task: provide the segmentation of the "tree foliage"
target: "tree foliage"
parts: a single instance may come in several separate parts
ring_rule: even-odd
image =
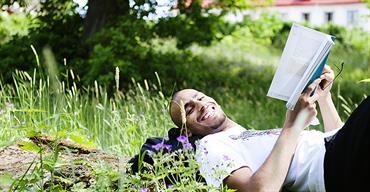
[[[163,1],[151,0],[88,0],[85,7],[86,13],[77,12],[77,4],[72,0],[42,0],[38,1],[26,0],[0,0],[0,5],[3,9],[8,8],[17,3],[23,8],[20,12],[9,12],[9,17],[19,14],[25,14],[30,24],[26,31],[29,33],[25,36],[20,33],[6,36],[5,27],[0,26],[0,34],[4,35],[0,48],[0,67],[7,70],[0,71],[0,76],[7,82],[12,82],[10,71],[17,69],[32,71],[36,66],[36,60],[31,45],[40,53],[45,46],[50,47],[53,52],[60,72],[72,69],[78,76],[81,85],[91,85],[96,81],[113,89],[116,66],[120,72],[120,88],[125,89],[131,82],[131,78],[140,81],[144,79],[156,80],[155,72],[157,72],[169,83],[180,83],[185,80],[197,81],[213,75],[207,74],[187,74],[183,71],[198,70],[208,66],[206,62],[189,51],[192,45],[208,46],[221,40],[225,37],[239,35],[248,35],[249,40],[265,45],[282,46],[289,30],[289,26],[273,17],[265,16],[262,22],[253,21],[246,17],[242,23],[231,23],[225,20],[226,15],[240,10],[252,8],[253,4],[262,2],[257,0],[215,0],[211,1],[201,0],[168,0],[166,5]],[[173,44],[176,50],[166,51],[158,50],[155,45],[164,39]],[[357,47],[362,47],[361,37],[353,40],[359,43]],[[39,55],[43,64],[43,56]],[[202,61],[206,65],[199,65]]]
[[[54,52],[55,56],[63,67],[63,59],[66,59],[80,57],[82,51],[81,46],[81,41],[77,41],[81,38],[82,27],[80,23],[84,20],[76,13],[76,6],[71,0],[51,0],[49,1],[44,1],[40,2],[40,9],[37,10],[37,17],[33,16],[29,13],[26,13],[32,17],[33,17],[33,25],[28,29],[30,33],[26,36],[15,36],[9,41],[0,47],[1,66],[9,70],[5,73],[1,74],[5,81],[8,82],[12,80],[11,77],[12,73],[7,72],[17,69],[29,71],[36,67],[35,57],[30,46],[33,45],[41,53],[42,48],[46,46],[50,47]],[[23,5],[24,1],[18,2]]]
[[[230,28],[225,28],[225,22],[222,16],[231,11],[247,7],[247,1],[241,0],[220,0],[207,4],[200,0],[169,0],[166,6],[168,13],[177,12],[167,17],[159,17],[158,10],[164,7],[155,0],[88,0],[86,7],[88,11],[83,15],[77,12],[77,4],[72,0],[48,0],[38,1],[16,0],[0,0],[0,6],[11,6],[17,3],[26,10],[33,10],[32,15],[36,24],[29,28],[30,33],[26,36],[12,36],[11,40],[1,46],[0,51],[1,60],[0,65],[12,71],[16,69],[31,70],[35,67],[34,56],[29,46],[33,45],[39,53],[46,46],[50,47],[54,54],[60,70],[64,72],[67,63],[67,69],[72,69],[81,76],[82,84],[89,84],[94,80],[99,80],[103,83],[113,79],[114,68],[119,67],[123,76],[128,77],[121,79],[125,85],[131,76],[140,80],[150,73],[152,74],[160,68],[166,68],[168,58],[164,55],[154,54],[149,42],[156,38],[173,38],[177,40],[177,47],[184,50],[195,42],[201,45],[210,45],[212,41],[221,39],[225,34],[230,33]],[[0,74],[7,82],[12,81],[8,72]],[[170,65],[181,65],[181,63],[171,63]],[[31,16],[31,11],[24,13]],[[158,19],[151,20],[154,16]]]

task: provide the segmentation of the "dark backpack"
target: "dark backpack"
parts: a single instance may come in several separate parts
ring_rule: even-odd
[[[168,138],[160,137],[153,137],[147,138],[145,142],[141,147],[140,153],[136,155],[129,160],[129,163],[131,163],[131,171],[130,169],[131,174],[134,174],[138,172],[143,172],[147,171],[144,166],[142,166],[143,162],[147,163],[154,166],[154,162],[152,158],[149,154],[150,153],[156,152],[156,150],[152,147],[158,144],[161,144],[165,146],[169,146],[169,148],[163,148],[162,153],[167,153],[176,152],[177,150],[184,149],[184,144],[177,140],[177,139],[181,134],[179,128],[173,127],[175,128],[171,128],[168,132]],[[197,136],[191,136],[193,137],[188,137],[188,141],[191,145],[195,153],[196,147],[195,142],[203,137]],[[199,181],[204,181],[204,179],[200,176],[199,171],[198,171],[196,176]],[[165,180],[167,184],[171,184],[169,180],[165,178]]]

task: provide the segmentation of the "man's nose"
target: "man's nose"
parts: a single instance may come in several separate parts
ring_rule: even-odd
[[[192,102],[194,106],[195,106],[197,110],[202,111],[203,111],[205,106],[206,102],[195,99],[192,99]]]

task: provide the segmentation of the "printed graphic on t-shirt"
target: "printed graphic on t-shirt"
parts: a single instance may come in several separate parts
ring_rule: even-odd
[[[238,135],[230,135],[229,137],[234,140],[242,139],[243,140],[247,140],[252,137],[260,136],[273,135],[280,135],[281,129],[271,129],[269,130],[246,130],[242,132]]]

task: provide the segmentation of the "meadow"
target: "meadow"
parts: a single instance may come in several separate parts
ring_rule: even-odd
[[[88,87],[78,86],[78,75],[71,70],[56,72],[52,53],[46,50],[42,54],[48,59],[41,65],[35,50],[35,58],[38,64],[32,73],[21,71],[13,71],[13,84],[0,83],[0,150],[18,142],[20,138],[43,134],[62,139],[68,139],[85,146],[94,147],[118,156],[125,161],[139,152],[146,138],[155,136],[166,137],[168,130],[174,126],[169,117],[168,108],[172,87],[166,86],[172,82],[161,83],[161,72],[156,73],[157,81],[153,82],[145,81],[137,82],[133,78],[128,90],[122,91],[118,82],[122,75],[117,67],[115,72],[116,90],[108,92],[105,86],[96,82]],[[245,42],[241,39],[225,38],[224,40],[210,47],[192,46],[189,50],[202,62],[189,64],[186,73],[192,73],[195,81],[185,82],[177,87],[189,87],[202,90],[215,98],[230,117],[246,127],[254,129],[268,129],[282,126],[285,110],[285,102],[265,97],[277,63],[282,50],[265,46],[255,42]],[[147,174],[131,175],[124,173],[119,169],[107,169],[103,172],[95,171],[99,181],[89,187],[72,183],[67,190],[76,191],[147,191],[149,188],[155,191],[191,191],[195,189],[209,191],[213,191],[194,177],[197,167],[191,152],[183,150],[179,156],[184,157],[183,161],[173,165],[171,171],[166,168],[166,164],[173,161],[174,157],[168,154],[155,156],[157,163]],[[340,114],[344,120],[362,98],[370,93],[368,59],[363,55],[352,52],[340,45],[333,48],[328,62],[339,74],[341,62],[345,62],[343,70],[334,83],[333,96]],[[34,179],[20,182],[28,177],[16,178],[9,175],[1,175],[0,178],[8,187],[22,189],[26,191],[47,191],[54,188],[60,191],[67,191],[61,184],[55,183],[47,188],[43,184],[44,178],[42,172],[49,172],[56,169],[32,169],[26,174]],[[171,40],[158,44],[158,50],[166,52],[176,51]],[[163,179],[173,173],[181,174],[181,181],[174,178],[174,184],[170,186],[164,184]],[[59,81],[61,76],[70,78],[72,82]],[[322,129],[321,124],[311,129]],[[183,166],[186,161],[191,167]],[[59,166],[56,160],[53,166]],[[46,70],[42,66],[48,66]]]

